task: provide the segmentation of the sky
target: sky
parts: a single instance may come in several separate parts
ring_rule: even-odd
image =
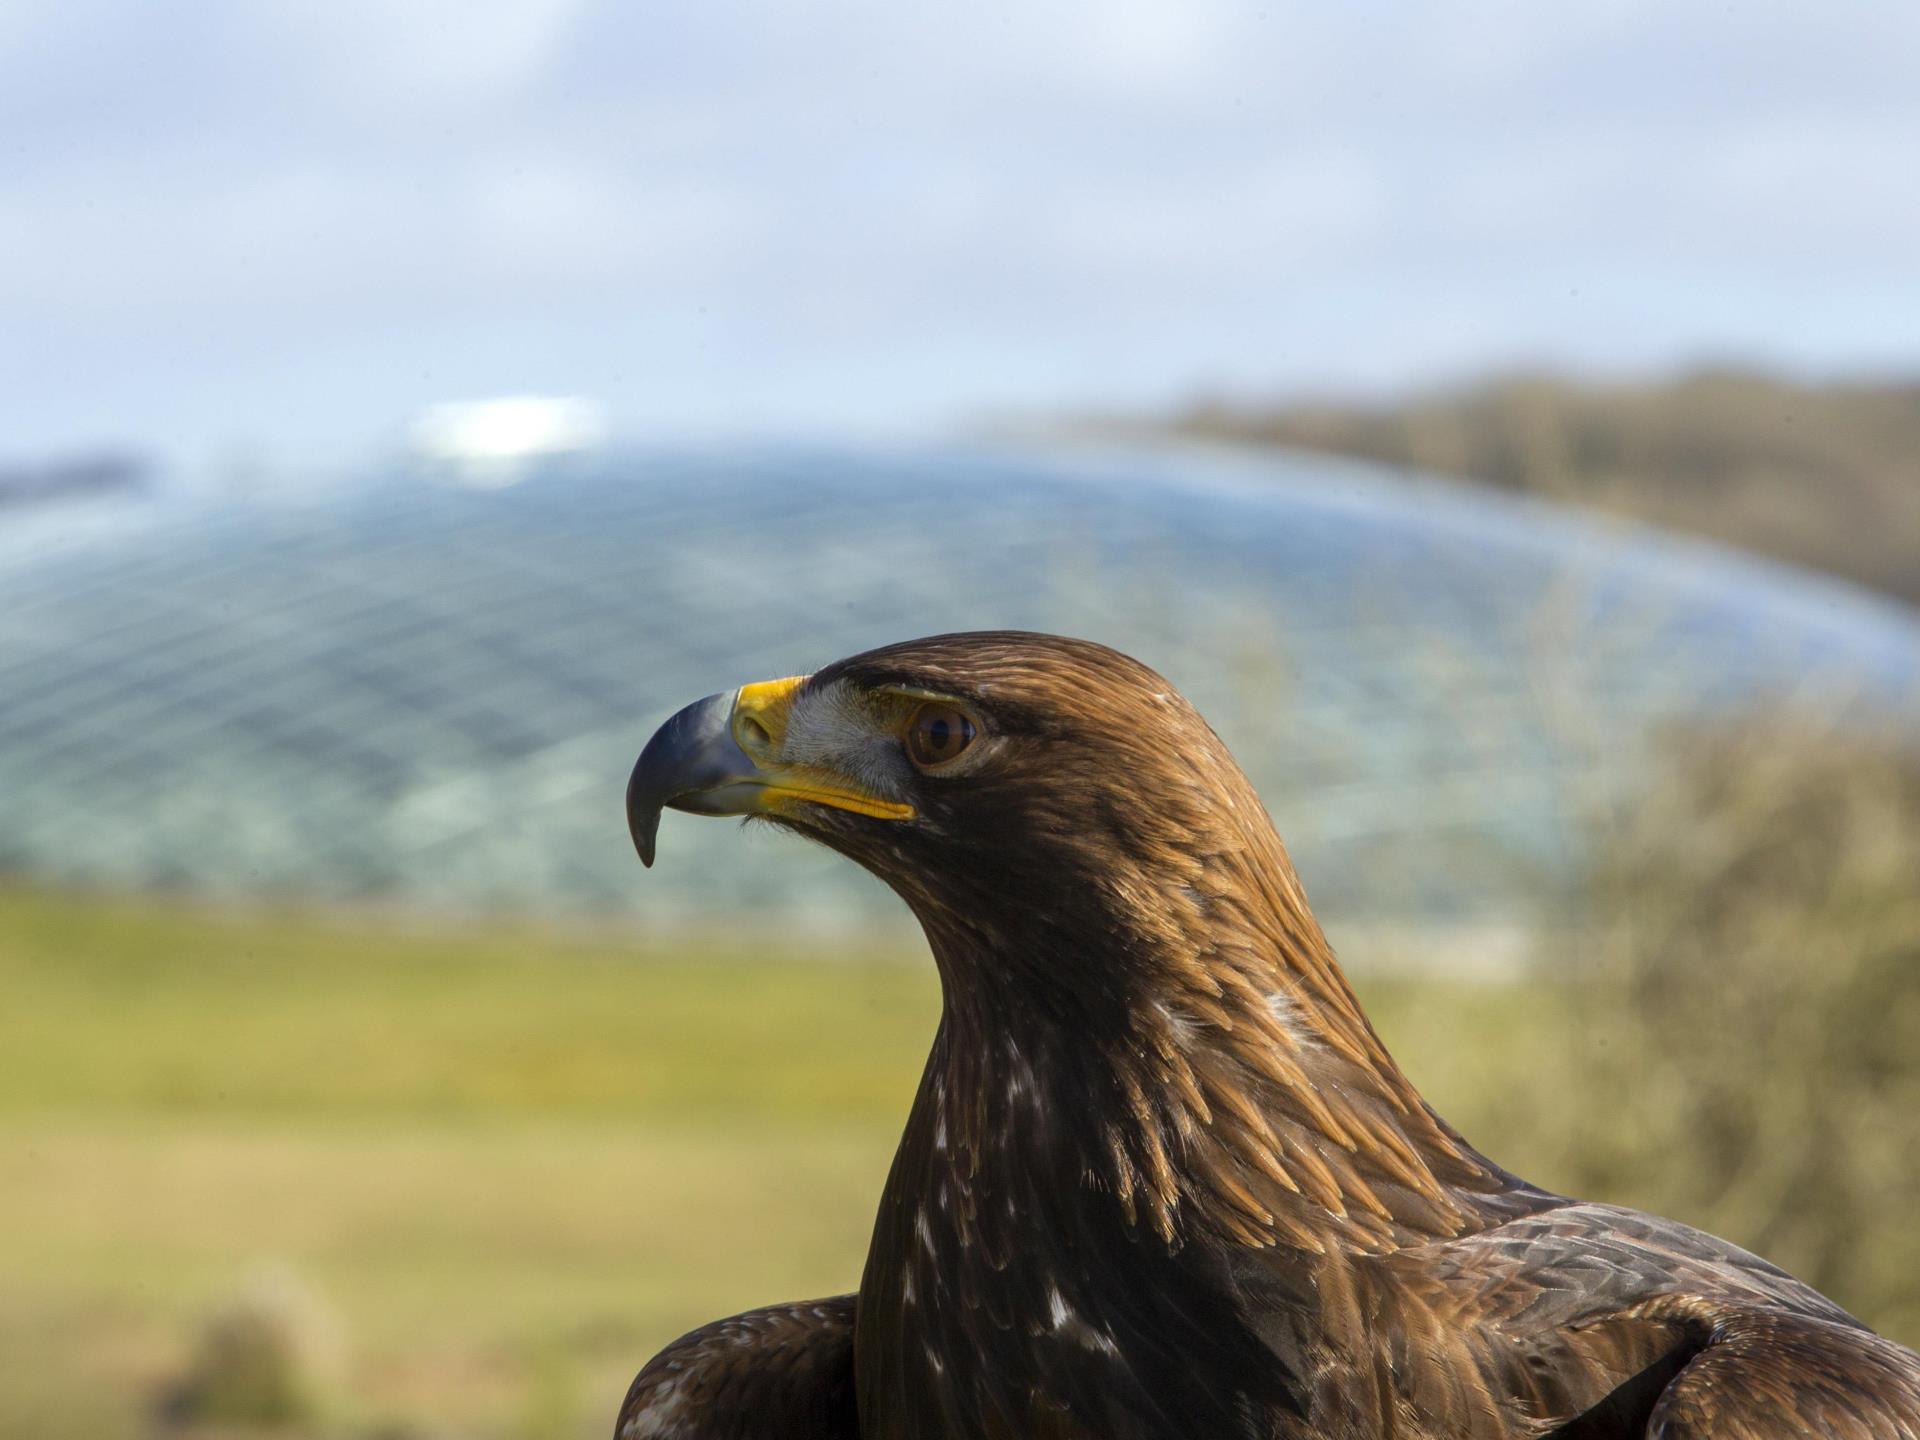
[[[1256,5],[1187,0],[925,6],[826,0],[708,0],[692,5],[579,0],[6,0],[0,7],[0,460],[113,443],[143,448],[176,467],[339,464],[377,453],[434,402],[516,393],[592,395],[622,436],[922,434],[1013,414],[1165,408],[1198,394],[1380,393],[1525,363],[1627,375],[1725,359],[1818,374],[1920,369],[1920,6],[1846,0],[1731,5],[1677,0]]]

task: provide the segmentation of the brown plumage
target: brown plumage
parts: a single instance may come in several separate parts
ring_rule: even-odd
[[[641,1371],[619,1419],[619,1439],[998,1437],[1662,1437],[1920,1437],[1920,1356],[1877,1337],[1833,1304],[1762,1260],[1677,1222],[1549,1194],[1499,1169],[1433,1113],[1379,1042],[1334,959],[1259,799],[1218,738],[1163,678],[1097,644],[1029,634],[980,633],[909,642],[689,706],[647,746],[628,794],[635,839],[649,862],[660,807],[765,817],[837,849],[891,884],[923,924],[943,984],[944,1014],[883,1196],[858,1296],[756,1312],[695,1331]]]

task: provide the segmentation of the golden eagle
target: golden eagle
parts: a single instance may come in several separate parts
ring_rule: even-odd
[[[759,817],[824,842],[887,881],[923,924],[943,985],[943,1015],[883,1196],[858,1294],[755,1311],[698,1329],[657,1356],[636,1378],[617,1423],[619,1440],[963,1440],[1329,1437],[1920,1437],[1920,1361],[1766,1261],[1678,1222],[1548,1193],[1500,1169],[1430,1110],[1376,1037],[1334,959],[1265,810],[1220,739],[1166,680],[1130,658],[1086,641],[998,631],[915,640],[698,702],[671,718],[644,749],[628,789],[629,824],[648,864],[661,809]]]

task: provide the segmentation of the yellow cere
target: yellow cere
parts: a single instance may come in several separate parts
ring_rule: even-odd
[[[888,821],[912,818],[913,806],[880,797],[849,785],[843,777],[811,767],[786,767],[778,758],[784,743],[794,697],[809,677],[798,676],[744,685],[736,695],[731,724],[735,740],[767,778],[762,808],[777,813],[789,802],[809,802]]]

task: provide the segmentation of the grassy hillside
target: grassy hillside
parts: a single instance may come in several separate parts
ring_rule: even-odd
[[[1803,384],[1755,374],[1711,370],[1668,382],[1608,385],[1547,376],[1508,377],[1388,404],[1201,402],[1169,422],[1178,432],[1235,442],[1322,450],[1461,476],[1501,488],[1534,492],[1687,531],[1835,574],[1920,604],[1920,384]]]

